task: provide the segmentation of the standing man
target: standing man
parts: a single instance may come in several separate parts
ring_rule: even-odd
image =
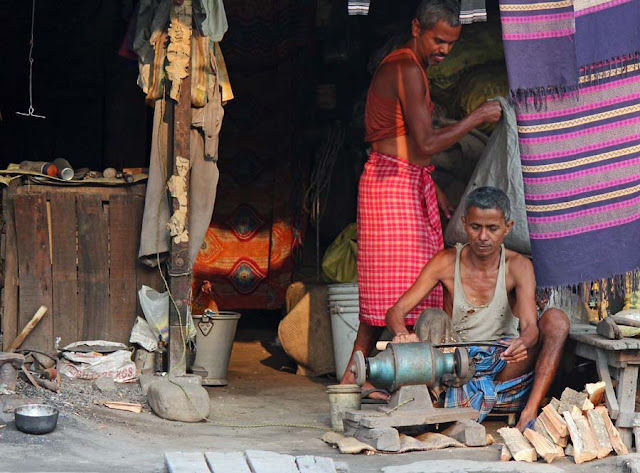
[[[531,260],[517,253],[504,248],[503,241],[513,225],[510,219],[510,201],[503,191],[488,186],[473,190],[466,198],[462,220],[469,244],[438,252],[425,266],[415,282],[387,312],[386,321],[395,343],[414,342],[422,340],[440,343],[439,334],[447,333],[463,342],[500,341],[508,348],[503,350],[493,347],[470,347],[470,354],[476,362],[476,374],[470,382],[460,387],[447,389],[444,407],[471,406],[481,411],[480,421],[493,409],[510,412],[522,411],[517,427],[522,431],[536,419],[539,407],[552,382],[558,367],[569,328],[569,322],[565,313],[555,308],[548,309],[538,317],[535,299],[535,277]],[[404,317],[440,284],[444,287],[445,312],[438,309],[426,309],[415,323],[415,334],[407,326]]]
[[[451,50],[461,32],[459,0],[423,0],[411,22],[410,35],[403,45],[384,58],[374,74],[368,93],[365,113],[366,141],[371,143],[372,151],[360,180],[357,217],[358,229],[358,275],[360,306],[360,323],[353,351],[360,350],[367,357],[385,326],[385,312],[411,285],[424,265],[444,246],[438,208],[449,218],[451,209],[444,195],[435,185],[430,175],[434,168],[431,161],[433,155],[451,147],[473,128],[483,123],[496,123],[501,117],[501,105],[496,101],[489,101],[455,124],[442,128],[434,128],[432,124],[433,104],[430,97],[426,71],[428,66],[440,63]],[[407,316],[405,323],[411,326],[422,311],[429,307],[442,308],[442,289],[438,287]],[[353,374],[347,371],[340,383],[354,383]],[[387,399],[387,394],[372,391],[370,398]],[[365,385],[366,392],[372,385]]]

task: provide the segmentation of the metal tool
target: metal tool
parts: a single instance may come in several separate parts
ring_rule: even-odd
[[[471,408],[440,408],[434,407],[429,389],[443,384],[462,385],[475,375],[475,365],[469,355],[467,349],[456,344],[445,344],[457,348],[451,353],[443,353],[428,341],[414,343],[391,343],[375,357],[365,358],[361,352],[356,352],[350,370],[355,376],[357,384],[362,385],[367,380],[377,387],[386,389],[392,394],[388,406],[382,406],[377,410],[363,410],[347,412],[345,416],[345,434],[360,436],[362,430],[392,427],[402,427],[451,422],[466,419],[477,420],[479,412]]]
[[[475,366],[470,358],[466,349],[458,348],[452,353],[443,353],[436,349],[430,342],[419,342],[415,343],[401,343],[389,344],[386,349],[375,357],[365,359],[361,351],[357,351],[354,356],[354,362],[350,368],[351,372],[355,375],[356,384],[362,386],[367,379],[375,386],[393,392],[406,385],[417,384],[433,387],[441,384],[442,378],[457,378],[456,382],[462,384],[470,379],[475,373]]]

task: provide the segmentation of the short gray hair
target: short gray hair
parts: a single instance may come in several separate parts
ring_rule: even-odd
[[[510,222],[510,201],[505,192],[504,192],[496,187],[479,187],[474,190],[466,197],[464,207],[464,216],[466,217],[470,208],[475,207],[481,209],[498,209],[502,211],[505,222]]]
[[[442,21],[453,27],[460,26],[460,0],[422,0],[419,5],[414,16],[418,19],[422,31],[433,29],[438,21]]]

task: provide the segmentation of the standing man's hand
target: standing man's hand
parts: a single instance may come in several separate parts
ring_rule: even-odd
[[[420,340],[416,334],[414,333],[405,333],[401,334],[398,334],[394,336],[391,342],[392,343],[405,343],[420,342]]]
[[[521,338],[515,338],[517,339],[505,340],[500,340],[500,342],[508,347],[501,355],[501,359],[505,360],[508,363],[517,363],[526,360],[528,356],[527,352],[527,348]]]
[[[495,100],[490,100],[485,102],[472,112],[473,114],[477,114],[481,120],[485,123],[497,123],[500,119],[502,115],[502,107],[499,101]]]
[[[438,185],[434,185],[439,208],[446,221],[450,219],[454,212],[455,208],[449,201],[446,195]]]

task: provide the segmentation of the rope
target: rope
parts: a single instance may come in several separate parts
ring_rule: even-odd
[[[336,122],[330,128],[326,139],[318,150],[316,164],[311,175],[309,187],[304,197],[304,210],[310,215],[311,221],[316,225],[316,278],[320,280],[320,227],[319,223],[324,211],[324,209],[321,203],[329,193],[332,173],[336,161],[344,141],[345,132],[341,122]]]
[[[28,60],[29,62],[29,107],[27,113],[21,112],[16,112],[16,114],[30,117],[41,118],[47,118],[42,115],[36,115],[33,105],[33,67],[34,61],[33,57],[34,41],[34,34],[35,12],[35,0],[32,0],[32,7],[31,24],[29,56]]]

